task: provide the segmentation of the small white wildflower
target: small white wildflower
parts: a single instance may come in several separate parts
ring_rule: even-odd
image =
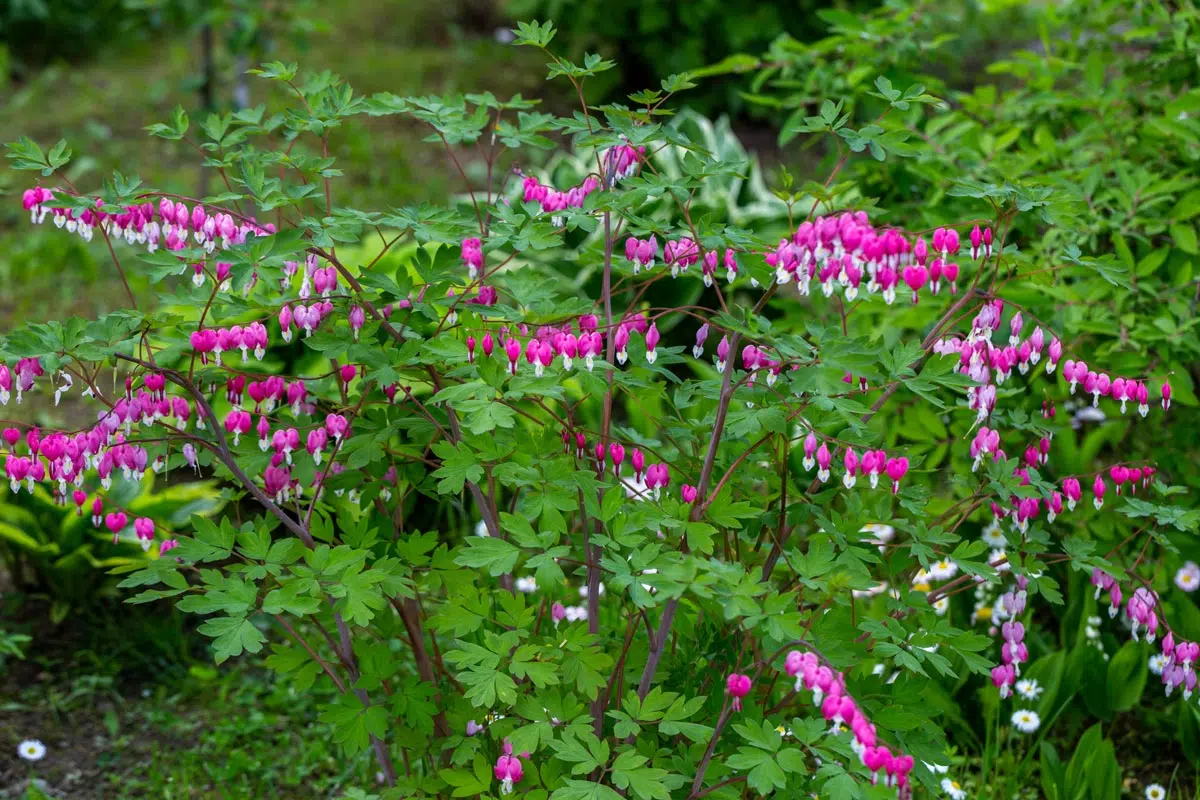
[[[488,529],[486,523],[481,519],[477,524],[475,528],[475,536],[485,537],[489,536]]]
[[[958,570],[957,564],[953,561],[948,559],[944,559],[933,564],[929,569],[928,574],[931,579],[936,580],[947,580],[952,578],[957,574]]]
[[[537,591],[537,582],[535,577],[531,576],[517,578],[515,586],[518,591],[524,593],[533,593]]]
[[[945,615],[949,605],[949,601],[947,597],[942,597],[933,603],[932,607],[936,614],[940,616]]]
[[[949,767],[945,765],[932,764],[928,762],[922,762],[924,765],[930,772],[938,774],[947,774]]]
[[[998,526],[992,527],[985,528],[982,534],[982,539],[991,549],[1002,549],[1008,544],[1007,540],[1002,530]]]
[[[993,549],[989,555],[989,563],[994,563],[999,562],[1002,558],[1006,559],[1002,562],[995,567],[998,573],[1002,574],[1011,571],[1011,564],[1007,561],[1005,549]]]
[[[1165,800],[1166,796],[1166,790],[1160,784],[1149,784],[1145,790],[1145,797],[1149,800]]]
[[[958,782],[949,778],[946,778],[941,781],[941,789],[954,800],[964,800],[966,796],[966,792]]]
[[[587,620],[588,616],[587,608],[581,605],[579,606],[567,606],[565,609],[565,616],[567,620],[571,622],[578,621]]]
[[[879,523],[869,523],[864,525],[860,532],[873,534],[874,538],[868,542],[879,546],[880,551],[885,550],[884,545],[894,539],[895,533],[895,528],[890,525]]]
[[[18,755],[23,759],[30,761],[37,761],[42,759],[46,753],[46,746],[39,740],[34,739],[22,741],[18,746]]]
[[[1036,700],[1044,690],[1035,679],[1022,679],[1015,684],[1015,691],[1022,697],[1028,700]]]
[[[588,598],[588,586],[584,584],[579,587],[579,596],[583,598]],[[598,583],[598,595],[603,596],[606,590],[603,582]]]
[[[1165,656],[1159,653],[1149,657],[1148,668],[1154,675],[1161,676],[1165,666],[1166,661]]]
[[[628,499],[643,501],[647,499],[651,496],[652,492],[648,487],[645,480],[630,477],[622,479],[622,482]]]
[[[852,590],[852,596],[856,598],[867,598],[874,597],[884,592],[888,587],[888,582],[882,582],[871,588],[863,590]]]
[[[1200,567],[1194,562],[1189,561],[1175,573],[1174,584],[1181,590],[1188,593],[1195,591],[1200,585]]]
[[[1028,734],[1036,732],[1040,726],[1040,717],[1036,712],[1028,710],[1018,710],[1012,716],[1012,723],[1020,732]]]

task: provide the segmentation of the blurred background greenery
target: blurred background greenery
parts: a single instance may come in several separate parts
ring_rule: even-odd
[[[825,98],[844,98],[859,124],[879,115],[874,79],[885,74],[898,89],[918,82],[949,102],[935,114],[893,115],[886,124],[928,144],[916,158],[851,160],[839,179],[854,184],[841,198],[874,197],[913,228],[953,222],[963,207],[987,214],[986,187],[1007,186],[1028,205],[1008,241],[1051,264],[1085,255],[1099,275],[1109,263],[1126,268],[1142,291],[1130,295],[1105,281],[1020,288],[1057,294],[1065,310],[1055,324],[1074,333],[1113,369],[1172,371],[1177,401],[1194,415],[1192,373],[1200,351],[1195,334],[1197,173],[1200,145],[1196,18],[1157,3],[1098,0],[1052,3],[1011,0],[778,0],[742,5],[703,0],[205,0],[10,0],[0,7],[0,142],[28,135],[46,147],[64,137],[78,154],[65,176],[86,190],[117,168],[157,187],[197,197],[218,190],[193,153],[143,131],[181,106],[194,118],[272,102],[267,85],[243,73],[264,60],[297,61],[307,70],[336,70],[362,94],[385,91],[405,95],[481,92],[544,98],[549,110],[569,114],[576,99],[549,82],[538,53],[506,45],[514,19],[554,19],[561,32],[554,46],[569,57],[596,51],[620,64],[589,88],[589,101],[617,102],[673,73],[693,71],[705,80],[678,100],[691,108],[679,121],[714,151],[750,158],[746,178],[711,187],[697,202],[704,214],[758,230],[785,227],[787,207],[774,195],[783,165],[801,182],[825,179],[840,155],[827,138],[796,136]],[[104,567],[140,552],[111,547],[43,497],[13,499],[0,486],[0,554],[6,563],[0,605],[0,794],[27,786],[8,743],[39,734],[53,748],[79,748],[67,762],[100,766],[55,772],[53,786],[68,797],[334,797],[372,771],[368,760],[340,765],[304,731],[315,720],[315,701],[275,685],[252,658],[218,675],[208,665],[205,647],[169,605],[121,606]],[[124,293],[101,240],[86,244],[49,226],[31,227],[19,203],[28,176],[4,169],[0,181],[0,331],[28,321],[105,313],[123,305]],[[372,210],[445,199],[466,187],[419,125],[391,116],[361,119],[338,130],[330,143],[346,176],[337,186],[337,203]],[[1069,452],[1124,447],[1159,453],[1173,436],[1172,478],[1200,489],[1194,464],[1200,426],[1155,427],[1142,441],[1128,441],[1125,421],[1112,420],[1081,429]],[[184,503],[212,514],[229,499],[207,485],[182,498],[165,482],[129,489],[174,525]],[[83,417],[68,397],[62,408],[31,405],[4,411],[44,425]],[[541,166],[567,182],[587,168],[568,152]],[[909,441],[936,465],[949,456],[945,441]],[[1040,204],[1041,190],[1071,191],[1074,201]],[[976,182],[975,196],[952,198],[958,178]],[[1197,544],[1181,541],[1178,559],[1200,560]],[[1151,737],[1144,749],[1147,762],[1168,753]],[[163,742],[162,753],[143,742],[147,730]],[[467,152],[464,167],[473,181],[478,160]],[[150,294],[133,270],[135,294]]]

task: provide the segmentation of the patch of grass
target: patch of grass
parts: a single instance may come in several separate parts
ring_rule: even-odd
[[[190,196],[218,191],[216,175],[201,175],[198,154],[185,144],[147,137],[145,125],[168,118],[176,105],[181,105],[195,118],[199,116],[200,51],[199,36],[180,34],[172,38],[116,46],[90,64],[50,67],[12,88],[0,109],[0,141],[7,142],[25,134],[48,146],[65,137],[77,155],[65,175],[83,190],[92,188],[114,169],[141,177],[147,185]],[[458,19],[472,10],[454,3],[411,4],[398,14],[395,4],[376,0],[332,0],[318,4],[329,32],[312,35],[306,44],[281,40],[271,58],[296,62],[307,70],[331,70],[345,77],[361,95],[387,90],[400,95],[490,91],[500,96],[541,94],[547,89],[543,59],[532,50],[499,44],[489,31],[467,31]],[[101,238],[87,245],[58,230],[34,231],[20,207],[20,194],[37,176],[5,169],[0,170],[0,282],[12,289],[0,298],[0,327],[73,313],[95,315],[127,302]],[[354,120],[332,134],[330,146],[346,176],[335,184],[334,204],[383,209],[423,200],[438,201],[462,189],[440,146],[422,141],[429,131],[411,120],[392,117]],[[221,111],[230,110],[235,65],[231,54],[218,50],[218,95]],[[252,104],[280,104],[279,85],[249,77]]]
[[[221,798],[338,798],[347,787],[370,787],[374,782],[374,769],[369,752],[347,762],[330,742],[327,727],[317,721],[319,695],[297,692],[264,669],[258,661],[243,660],[217,669],[202,663],[185,670],[169,669],[158,677],[137,681],[85,670],[23,671],[22,687],[10,685],[0,727],[0,796],[36,776],[44,793],[56,800],[97,800],[101,798],[152,798],[166,800]],[[47,745],[47,756],[33,766],[16,758],[16,743],[33,736]]]

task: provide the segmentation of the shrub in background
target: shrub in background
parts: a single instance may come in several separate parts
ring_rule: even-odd
[[[46,595],[52,601],[50,618],[55,625],[73,611],[86,609],[101,599],[114,597],[115,578],[109,573],[141,569],[151,557],[130,530],[114,543],[114,532],[92,521],[97,495],[80,490],[81,505],[77,505],[73,490],[65,503],[55,499],[52,488],[34,484],[32,491],[13,490],[9,485],[0,489],[0,556],[15,587],[29,593]],[[224,507],[224,500],[214,482],[198,481],[156,488],[154,474],[149,472],[142,480],[117,480],[109,491],[101,491],[107,504],[151,520],[157,525],[174,530],[188,529],[193,519],[214,515]]]
[[[581,60],[585,51],[612,53],[618,65],[618,72],[598,78],[602,84],[632,91],[656,83],[661,75],[697,69],[698,65],[716,62],[735,55],[757,52],[783,30],[801,40],[814,37],[825,28],[827,11],[863,11],[878,4],[873,0],[779,0],[742,5],[703,0],[651,0],[647,2],[597,2],[593,0],[505,0],[503,7],[516,19],[551,18],[563,21],[562,44],[567,56]],[[729,87],[707,86],[689,96],[689,106],[707,113],[741,111],[737,93]]]

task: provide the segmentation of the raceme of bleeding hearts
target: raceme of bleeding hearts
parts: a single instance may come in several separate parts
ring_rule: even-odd
[[[1028,658],[1033,605],[1057,593],[1052,568],[1068,559],[1125,606],[1134,636],[1151,639],[1168,626],[1156,593],[1085,548],[1062,549],[1047,532],[1129,508],[1157,482],[1159,465],[1129,458],[1057,475],[1054,406],[1078,393],[1091,404],[1169,413],[1172,392],[1164,374],[1109,374],[1099,358],[988,288],[1006,265],[1002,208],[985,221],[973,205],[929,230],[885,214],[808,198],[783,234],[763,237],[689,215],[688,192],[707,178],[699,166],[657,192],[659,147],[693,147],[649,113],[630,117],[586,107],[573,119],[527,113],[524,100],[354,97],[342,83],[298,82],[288,65],[267,65],[263,76],[284,81],[302,100],[282,123],[318,147],[328,123],[359,114],[408,114],[434,128],[452,156],[492,125],[508,147],[539,146],[550,129],[573,132],[596,168],[566,184],[522,172],[447,208],[360,212],[333,205],[333,173],[301,158],[282,174],[261,150],[230,144],[245,165],[229,174],[231,196],[195,199],[148,189],[123,177],[91,194],[73,188],[43,153],[44,179],[21,198],[33,222],[113,244],[114,270],[146,269],[197,311],[183,323],[140,295],[123,311],[85,325],[17,331],[0,345],[0,403],[23,403],[30,392],[80,391],[95,407],[95,422],[75,431],[12,425],[4,430],[5,472],[13,493],[42,487],[116,538],[132,523],[137,540],[163,555],[122,584],[203,615],[219,661],[265,646],[254,612],[279,623],[268,664],[306,687],[319,679],[337,692],[321,717],[348,753],[370,750],[391,796],[521,793],[540,786],[559,798],[690,795],[745,781],[759,795],[877,784],[908,798],[916,782],[938,785],[929,764],[946,763],[947,738],[933,727],[901,724],[920,704],[901,691],[957,672],[1007,699]],[[195,537],[178,537],[115,501],[114,480],[135,480],[148,469],[215,473],[263,511],[244,523],[198,524]],[[957,587],[1003,589],[991,639],[939,620]],[[954,456],[942,467],[899,435],[902,402],[935,408]],[[1163,683],[1192,696],[1197,645],[1167,635]],[[265,145],[263,122],[242,114],[213,124]],[[998,543],[984,559],[954,531],[970,521]],[[202,135],[180,118],[154,131],[170,139]],[[545,46],[550,28],[522,25],[519,43]],[[552,57],[556,73],[577,82],[588,69]],[[376,229],[385,229],[385,253],[359,256]],[[384,255],[399,240],[412,245],[400,270]],[[562,265],[573,235],[595,237]],[[696,149],[713,174],[735,167]],[[933,491],[961,493],[928,514]],[[884,683],[870,666],[905,674]],[[866,338],[891,319],[894,336]],[[1021,410],[1036,393],[1042,417]],[[1076,510],[1087,486],[1094,506]]]

